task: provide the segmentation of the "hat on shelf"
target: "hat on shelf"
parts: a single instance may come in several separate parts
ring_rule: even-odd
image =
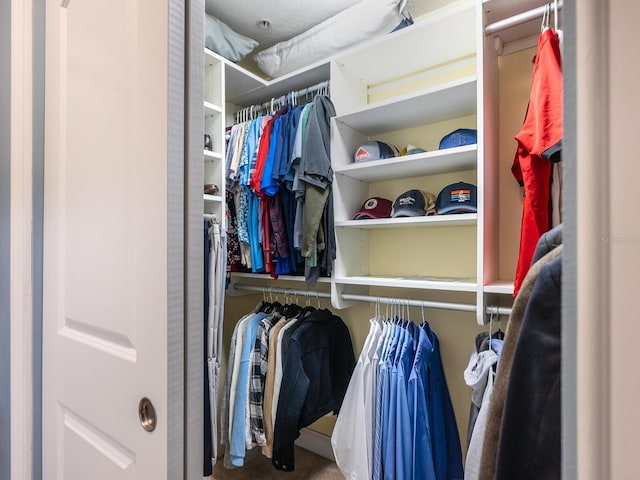
[[[219,194],[219,188],[217,185],[213,184],[205,184],[204,187],[204,194],[215,195]]]
[[[413,189],[405,192],[397,198],[393,204],[392,212],[391,216],[395,218],[398,217],[407,217],[431,215],[435,213],[436,198],[434,194],[420,190]]]
[[[392,210],[392,202],[386,198],[378,197],[371,197],[364,202],[360,210],[355,215],[353,220],[389,218]]]
[[[446,186],[439,194],[436,201],[437,214],[470,213],[477,213],[477,190],[475,185],[464,182],[458,182]]]
[[[444,149],[458,147],[462,146],[467,145],[477,144],[477,130],[471,129],[462,128],[454,131],[444,136],[441,140],[439,145],[439,149]]]
[[[401,151],[401,155],[409,155],[423,153],[427,152],[427,150],[419,147],[417,147],[411,144],[409,144]]]
[[[387,143],[379,141],[366,141],[357,148],[354,157],[355,162],[366,161],[396,157],[399,153],[397,147]]]

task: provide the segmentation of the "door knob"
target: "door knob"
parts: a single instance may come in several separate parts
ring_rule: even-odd
[[[155,430],[157,422],[157,418],[155,409],[151,401],[147,397],[143,397],[139,403],[138,410],[140,422],[144,430],[151,432]]]

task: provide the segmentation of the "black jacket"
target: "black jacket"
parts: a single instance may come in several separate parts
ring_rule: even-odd
[[[289,340],[283,360],[283,374],[274,428],[273,464],[278,470],[294,471],[294,441],[299,435],[299,430],[330,412],[338,413],[355,366],[355,357],[349,332],[342,319],[325,309],[315,311],[302,321]]]

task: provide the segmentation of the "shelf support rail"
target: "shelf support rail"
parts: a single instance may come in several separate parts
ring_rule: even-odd
[[[413,307],[451,310],[455,311],[476,312],[476,305],[471,304],[429,301],[391,297],[384,297],[368,295],[362,295],[342,293],[342,300],[395,305]],[[238,284],[234,284],[234,289],[238,290],[249,291],[260,293],[268,293],[307,297],[312,297],[331,299],[330,293],[308,290],[301,290],[282,288],[262,287],[250,285]],[[509,308],[494,306],[486,306],[486,314],[501,315],[507,316],[511,314],[511,309]]]
[[[485,28],[485,35],[493,34],[505,29],[522,24],[534,19],[542,17],[548,9],[548,5],[544,5],[532,9],[498,21],[488,25]],[[557,9],[562,9],[562,1],[556,1]]]

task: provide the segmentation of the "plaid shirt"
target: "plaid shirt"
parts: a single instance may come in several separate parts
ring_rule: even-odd
[[[266,376],[268,364],[269,338],[269,332],[279,319],[279,315],[275,314],[261,320],[257,332],[254,348],[251,354],[251,361],[250,365],[251,371],[249,390],[249,434],[246,439],[248,449],[255,447],[256,445],[263,446],[266,444],[263,415],[263,400]]]

